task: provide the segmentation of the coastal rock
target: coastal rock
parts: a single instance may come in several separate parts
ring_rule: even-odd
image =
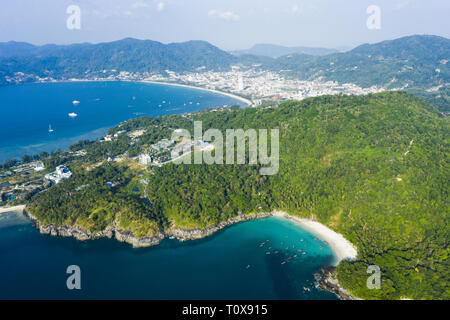
[[[189,229],[189,230],[173,227],[166,231],[166,235],[169,236],[174,237],[181,241],[201,239],[210,236],[216,232],[225,228],[228,226],[241,222],[251,220],[264,218],[268,217],[272,215],[271,213],[255,213],[257,214],[245,215],[240,215],[236,217],[230,219],[224,222],[222,222],[214,226],[203,229]]]
[[[327,268],[323,268],[321,274],[317,276],[316,281],[317,279],[318,288],[324,290],[331,292],[338,296],[342,300],[359,300],[346,291],[343,287],[340,286],[336,277],[336,267],[329,267]]]
[[[96,233],[89,232],[78,227],[73,227],[48,225],[44,226],[40,225],[39,229],[42,234],[49,234],[53,236],[73,237],[80,241],[84,241],[97,239],[102,238],[113,238],[113,230],[107,230]]]
[[[121,242],[125,242],[130,244],[135,248],[146,247],[153,246],[158,244],[164,239],[164,235],[162,234],[156,235],[158,236],[144,238],[140,239],[135,237],[134,236],[131,232],[126,232],[120,231],[116,229],[114,233],[116,239]]]
[[[164,235],[160,234],[154,237],[141,239],[137,238],[130,232],[119,231],[115,225],[107,228],[103,231],[95,233],[85,230],[77,226],[66,226],[44,225],[40,224],[39,220],[26,210],[23,211],[37,226],[42,234],[49,234],[53,236],[73,237],[81,241],[93,240],[103,238],[111,238],[115,237],[118,241],[129,243],[134,247],[146,247],[159,244],[164,237]]]

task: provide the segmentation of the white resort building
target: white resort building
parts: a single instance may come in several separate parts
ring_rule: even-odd
[[[67,179],[71,177],[72,175],[72,173],[67,166],[63,165],[61,165],[56,168],[56,171],[53,172],[49,174],[45,175],[45,179],[49,180],[50,181],[55,184],[57,184],[63,180],[63,179]]]
[[[147,154],[140,154],[138,158],[139,164],[144,165],[144,166],[147,165],[151,164],[152,160],[152,158]]]

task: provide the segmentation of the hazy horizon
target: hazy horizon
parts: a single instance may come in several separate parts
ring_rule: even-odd
[[[310,48],[314,48],[333,49],[341,51],[346,51],[351,50],[361,45],[379,43],[379,42],[388,41],[410,36],[422,35],[427,36],[437,36],[449,39],[443,36],[428,34],[412,34],[410,35],[406,35],[399,37],[395,37],[391,39],[386,39],[378,41],[363,43],[351,46],[344,46],[334,47],[320,46],[312,47],[314,46],[294,45],[286,45],[275,43],[264,43],[264,42],[252,44],[251,46],[245,48],[235,49],[230,50],[222,48],[214,43],[206,40],[200,39],[193,39],[177,42],[164,42],[151,39],[146,39],[131,37],[126,37],[112,40],[108,41],[90,42],[86,41],[84,42],[62,43],[46,43],[38,44],[28,41],[18,41],[16,40],[0,41],[0,43],[15,42],[19,42],[28,43],[36,46],[55,45],[65,45],[88,44],[96,44],[113,42],[128,39],[133,39],[143,41],[154,41],[159,42],[163,44],[180,43],[192,41],[206,41],[217,47],[222,50],[231,52],[250,49],[257,45],[271,45],[284,47],[289,48],[301,47]]]
[[[1,5],[0,16],[0,42],[14,41],[31,43],[37,45],[50,44],[97,43],[114,41],[129,37],[138,39],[158,41],[164,43],[182,42],[192,40],[205,40],[227,51],[247,49],[256,44],[272,44],[291,47],[298,46],[349,49],[365,43],[373,43],[418,34],[427,34],[450,38],[450,23],[447,18],[450,8],[450,2],[439,0],[422,1],[418,0],[379,0],[375,3],[371,0],[280,0],[276,2],[268,0],[250,0],[246,1],[232,0],[194,0],[188,1],[170,0],[42,0],[38,2],[30,0],[4,0]],[[69,15],[67,8],[74,5],[80,8],[80,29],[70,30],[66,25]],[[375,5],[380,9],[380,28],[367,28],[367,21],[372,14],[367,10]]]

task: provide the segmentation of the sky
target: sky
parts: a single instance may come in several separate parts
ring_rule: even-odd
[[[450,1],[446,0],[37,0],[0,0],[0,42],[11,41],[23,41],[41,45],[50,43],[63,44],[86,42],[97,43],[117,40],[129,37],[154,40],[166,43],[194,40],[205,40],[225,50],[246,49],[257,43],[268,43],[289,46],[304,46],[348,49],[364,43],[373,43],[414,34],[429,34],[450,37]],[[67,28],[67,22],[74,12],[67,13],[68,7],[74,5],[80,9],[79,19],[80,23],[79,28]]]

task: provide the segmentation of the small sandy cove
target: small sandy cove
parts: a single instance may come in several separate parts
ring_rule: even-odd
[[[340,234],[330,229],[324,225],[318,222],[307,219],[297,217],[290,215],[285,212],[278,211],[273,213],[273,216],[282,218],[287,219],[295,223],[296,223],[304,229],[314,234],[319,238],[325,241],[327,241],[337,257],[337,261],[333,265],[338,265],[340,261],[345,260],[355,260],[357,255],[357,251],[354,245],[351,243]]]

